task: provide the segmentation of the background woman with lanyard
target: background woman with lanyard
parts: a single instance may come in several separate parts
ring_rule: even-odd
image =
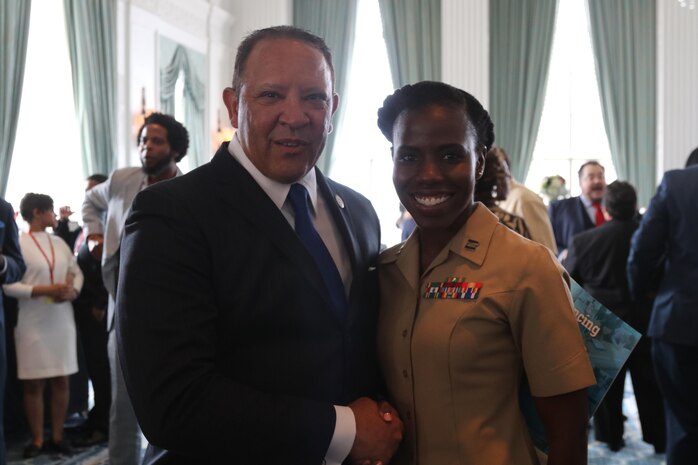
[[[20,202],[20,213],[29,226],[29,232],[20,235],[20,247],[27,269],[21,281],[3,287],[6,294],[18,299],[19,310],[15,336],[18,372],[18,378],[23,380],[25,410],[33,441],[24,449],[24,458],[36,457],[44,450],[55,453],[70,454],[72,450],[63,438],[63,425],[66,416],[69,394],[68,375],[78,372],[75,325],[72,306],[70,302],[76,298],[82,286],[83,276],[70,249],[63,240],[46,232],[46,228],[56,226],[56,217],[52,200],[48,195],[29,193]],[[43,428],[44,410],[43,393],[47,380],[51,383],[51,442],[44,448]]]

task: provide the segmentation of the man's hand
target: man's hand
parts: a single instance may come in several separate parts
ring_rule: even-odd
[[[103,243],[104,239],[102,234],[92,234],[87,237],[88,248],[92,257],[97,261],[101,262],[102,258],[103,248]]]
[[[98,322],[102,322],[106,316],[106,309],[104,309],[98,308],[93,306],[92,308],[91,306],[91,313],[93,318]]]
[[[379,404],[369,398],[363,397],[353,402],[348,406],[353,410],[356,422],[356,436],[349,456],[353,463],[363,463],[377,465],[386,465],[395,453],[402,439],[403,425],[395,409],[386,402]]]
[[[63,219],[67,220],[74,212],[72,211],[70,206],[64,206],[59,208],[59,217],[62,221]]]

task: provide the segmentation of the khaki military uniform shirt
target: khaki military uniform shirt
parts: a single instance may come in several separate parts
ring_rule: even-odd
[[[379,358],[390,395],[405,424],[405,437],[394,463],[430,465],[468,464],[473,465],[530,465],[538,461],[519,408],[518,391],[524,372],[528,378],[533,395],[545,397],[574,391],[594,384],[595,380],[573,312],[566,273],[546,248],[522,237],[503,226],[481,203],[468,221],[426,270],[423,276],[419,276],[419,230],[404,243],[385,251],[381,256],[381,308],[378,333]]]

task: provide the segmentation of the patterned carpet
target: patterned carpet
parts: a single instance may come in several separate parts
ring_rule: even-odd
[[[636,405],[629,377],[626,381],[624,401],[624,412],[628,419],[625,424],[625,438],[626,446],[618,452],[611,452],[606,445],[591,439],[588,447],[589,465],[666,465],[666,458],[664,454],[656,455],[652,446],[642,441]],[[77,450],[75,455],[67,457],[42,455],[35,459],[25,460],[21,458],[24,444],[9,444],[8,453],[8,465],[108,465],[107,451],[105,446],[98,446],[86,449]],[[594,438],[592,430],[589,438]]]
[[[8,450],[8,465],[108,465],[108,458],[106,446],[95,446],[90,448],[77,450],[75,454],[70,457],[66,457],[58,455],[49,455],[43,454],[36,458],[32,459],[22,459],[22,453],[24,444],[16,444]]]
[[[624,426],[624,438],[626,446],[616,453],[610,451],[604,443],[593,440],[593,431],[590,432],[590,439],[588,451],[588,465],[666,465],[666,454],[655,454],[653,446],[642,441],[642,436],[638,416],[637,407],[632,388],[630,377],[626,377],[623,405],[623,412],[628,418]]]

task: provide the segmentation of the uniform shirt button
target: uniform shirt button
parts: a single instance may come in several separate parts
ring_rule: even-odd
[[[403,330],[402,334],[403,338],[406,338],[408,334],[408,330],[406,329],[404,330]]]
[[[411,413],[410,411],[406,411],[406,415],[405,415],[407,420],[411,420]]]
[[[405,368],[402,372],[404,378],[408,378],[409,375],[407,370]]]

